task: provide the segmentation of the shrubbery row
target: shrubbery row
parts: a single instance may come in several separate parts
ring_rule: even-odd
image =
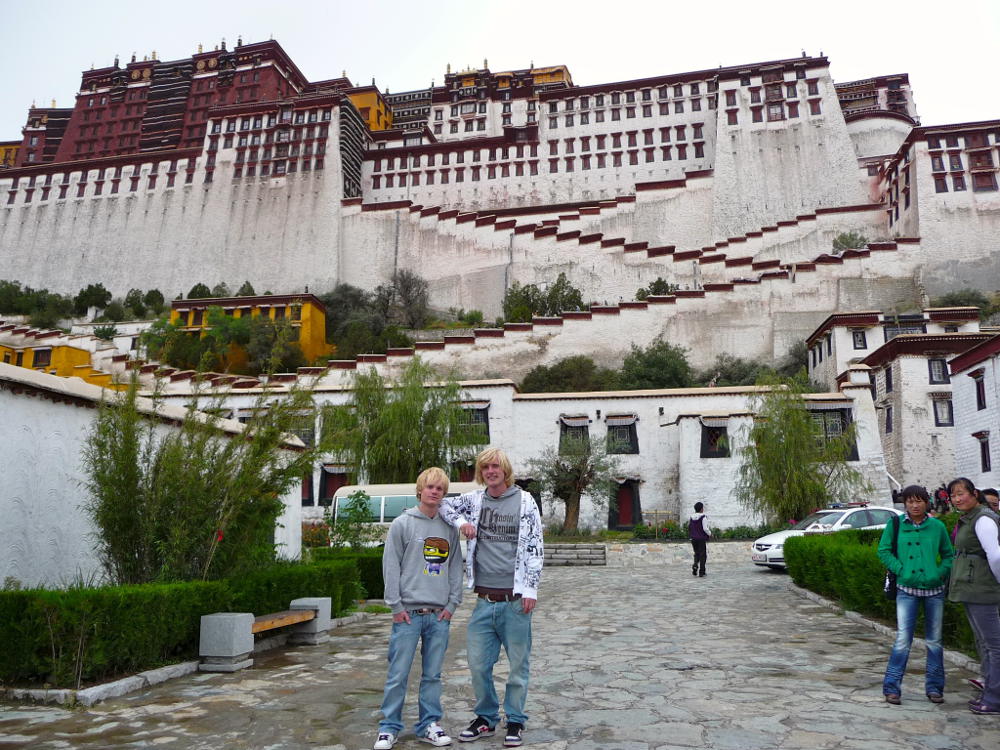
[[[358,561],[348,553],[312,564],[281,563],[247,575],[220,581],[45,590],[0,591],[0,628],[5,638],[0,654],[0,683],[42,683],[57,687],[77,687],[82,682],[98,681],[197,656],[201,615],[227,611],[260,614],[284,610],[294,598],[330,596],[333,616],[342,615],[362,593]],[[371,565],[366,561],[359,564],[366,571]]]
[[[885,570],[877,556],[877,548],[882,530],[845,530],[830,535],[822,534],[793,537],[785,541],[784,552],[788,572],[796,584],[821,595],[838,601],[845,609],[880,618],[891,623],[895,623],[895,602],[886,599],[882,592]],[[946,647],[954,648],[970,654],[975,654],[974,638],[961,604],[946,602],[943,626],[943,640]]]

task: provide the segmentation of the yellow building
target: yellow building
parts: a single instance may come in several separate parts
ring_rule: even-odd
[[[64,344],[48,343],[42,338],[29,343],[0,342],[0,362],[63,377],[77,377],[91,384],[114,388],[123,387],[113,383],[112,375],[92,367],[91,354],[88,350]]]
[[[190,331],[207,330],[208,307],[220,307],[225,314],[236,318],[264,316],[272,320],[286,319],[299,331],[298,343],[308,363],[331,354],[330,346],[326,343],[325,322],[326,309],[322,302],[313,294],[276,295],[180,300],[173,300],[169,322],[176,325],[178,321]]]
[[[353,88],[347,90],[347,96],[357,109],[368,126],[370,131],[378,131],[391,129],[393,120],[392,109],[376,86],[362,86]]]
[[[572,79],[567,66],[562,65],[537,68],[532,68],[530,72],[534,80],[535,86],[546,86],[560,83],[564,83],[570,86],[572,85]]]
[[[12,167],[16,164],[17,153],[22,141],[18,140],[16,141],[0,141],[0,168]]]

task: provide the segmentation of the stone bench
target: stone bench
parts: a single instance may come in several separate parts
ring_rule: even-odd
[[[327,632],[331,626],[331,599],[327,597],[292,599],[288,610],[256,617],[251,613],[217,613],[201,616],[199,654],[201,658],[200,671],[213,672],[233,672],[253,665],[254,634],[287,627],[292,628],[288,641],[294,644],[314,645],[328,640]]]

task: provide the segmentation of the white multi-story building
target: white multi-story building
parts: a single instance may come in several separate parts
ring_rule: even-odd
[[[921,313],[909,314],[882,313],[877,311],[841,312],[830,315],[805,339],[808,350],[808,372],[810,380],[833,389],[849,365],[862,362],[869,364],[867,358],[899,335],[970,333],[979,332],[979,310],[974,307],[953,307],[949,308],[926,308]]]
[[[970,478],[978,488],[1000,486],[1000,448],[1000,336],[995,335],[950,360],[950,375],[953,393],[956,475]]]
[[[656,511],[678,520],[699,500],[709,505],[714,522],[724,527],[760,522],[733,499],[743,449],[762,387],[729,387],[581,393],[519,393],[511,380],[462,381],[462,400],[472,422],[482,426],[482,447],[494,445],[508,452],[520,481],[531,480],[530,463],[548,448],[557,448],[566,441],[585,436],[606,443],[618,460],[619,472],[615,499],[584,497],[580,524],[594,528],[629,528],[643,521],[645,512]],[[840,435],[849,424],[856,425],[856,451],[850,460],[873,487],[872,503],[889,504],[890,494],[866,368],[856,366],[836,392],[805,395],[807,407],[823,425],[825,435]],[[303,488],[303,505],[316,507],[325,504],[347,480],[348,467],[333,460],[319,467]],[[280,394],[288,383],[283,377],[265,389],[240,387],[224,396],[232,417],[241,420],[263,394]],[[318,404],[342,405],[349,397],[349,380],[332,373],[320,374],[313,387]],[[187,404],[193,396],[190,379],[168,383],[160,394],[168,400]],[[461,479],[472,480],[471,468]],[[318,509],[307,512],[307,516],[318,516]]]

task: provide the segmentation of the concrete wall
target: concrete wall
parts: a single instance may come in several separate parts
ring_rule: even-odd
[[[952,373],[951,380],[955,421],[954,433],[955,475],[969,478],[979,488],[1000,486],[1000,393],[1000,360],[994,355],[961,371]],[[986,391],[986,409],[978,409],[976,396],[975,381],[968,373],[983,369],[983,378]],[[980,439],[974,436],[985,432],[989,442],[991,470],[984,472],[982,468]]]

